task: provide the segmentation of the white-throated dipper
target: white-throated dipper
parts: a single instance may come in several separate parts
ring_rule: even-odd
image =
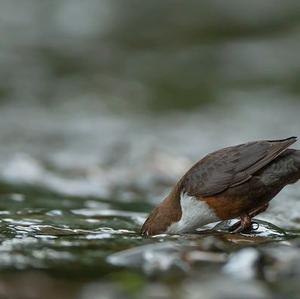
[[[175,234],[189,233],[206,224],[236,218],[240,218],[239,222],[232,227],[232,231],[237,232],[248,231],[252,226],[251,218],[266,210],[271,199],[287,185],[294,183],[300,179],[300,150],[288,149],[290,145],[296,142],[296,136],[281,140],[266,140],[250,142],[222,149],[209,154],[199,161],[181,178],[161,204],[152,211],[140,230],[143,235],[152,235],[164,233]]]

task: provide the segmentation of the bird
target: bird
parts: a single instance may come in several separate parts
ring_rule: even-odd
[[[192,233],[202,226],[211,223],[238,218],[240,220],[230,227],[231,233],[240,233],[252,231],[252,218],[266,210],[270,202],[286,185],[296,183],[300,178],[300,150],[288,148],[297,141],[297,137],[290,137],[282,140],[262,140],[249,142],[224,148],[208,154],[189,169],[175,185],[167,197],[151,212],[141,228],[141,235],[148,236],[162,234],[177,234]]]

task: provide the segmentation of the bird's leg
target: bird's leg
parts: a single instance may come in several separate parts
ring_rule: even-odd
[[[251,219],[257,215],[265,211],[268,207],[268,203],[265,204],[251,211],[247,214],[248,213],[245,213],[240,216],[241,220],[236,223],[229,228],[230,231],[236,233],[238,233],[244,231],[251,230],[252,226],[252,224]],[[250,222],[250,226],[249,224],[248,222]]]
[[[231,226],[230,230],[234,233],[239,233],[244,231],[248,231],[251,230],[252,227],[251,218],[249,215],[249,214],[244,213],[240,216],[240,220],[237,224],[239,225],[233,225],[234,227],[233,229]]]
[[[265,211],[266,211],[267,207],[268,209],[269,204],[267,203],[253,210],[249,213],[249,217],[250,215],[251,217],[252,218],[261,213]]]

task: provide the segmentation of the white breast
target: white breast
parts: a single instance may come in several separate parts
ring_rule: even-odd
[[[182,212],[181,218],[178,222],[171,224],[168,228],[166,232],[172,234],[192,232],[196,229],[206,224],[216,222],[220,220],[216,215],[212,209],[207,205],[205,201],[198,200],[194,197],[190,196],[182,192],[180,200]]]

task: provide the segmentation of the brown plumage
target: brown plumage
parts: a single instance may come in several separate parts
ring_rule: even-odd
[[[213,212],[219,220],[225,220],[240,217],[241,221],[235,231],[247,230],[252,217],[266,209],[269,201],[286,185],[297,181],[300,177],[300,151],[287,149],[292,144],[296,142],[296,136],[281,140],[268,140],[251,142],[221,149],[208,155],[194,165],[178,182],[167,197],[149,216],[142,228],[142,234],[156,234],[166,232],[172,224],[180,222],[181,228],[187,221],[182,220],[183,210],[181,200],[183,194],[193,198],[200,203],[205,203]],[[199,223],[209,222],[209,218],[199,213]],[[207,218],[201,222],[201,217]],[[185,214],[190,213],[186,209]]]

